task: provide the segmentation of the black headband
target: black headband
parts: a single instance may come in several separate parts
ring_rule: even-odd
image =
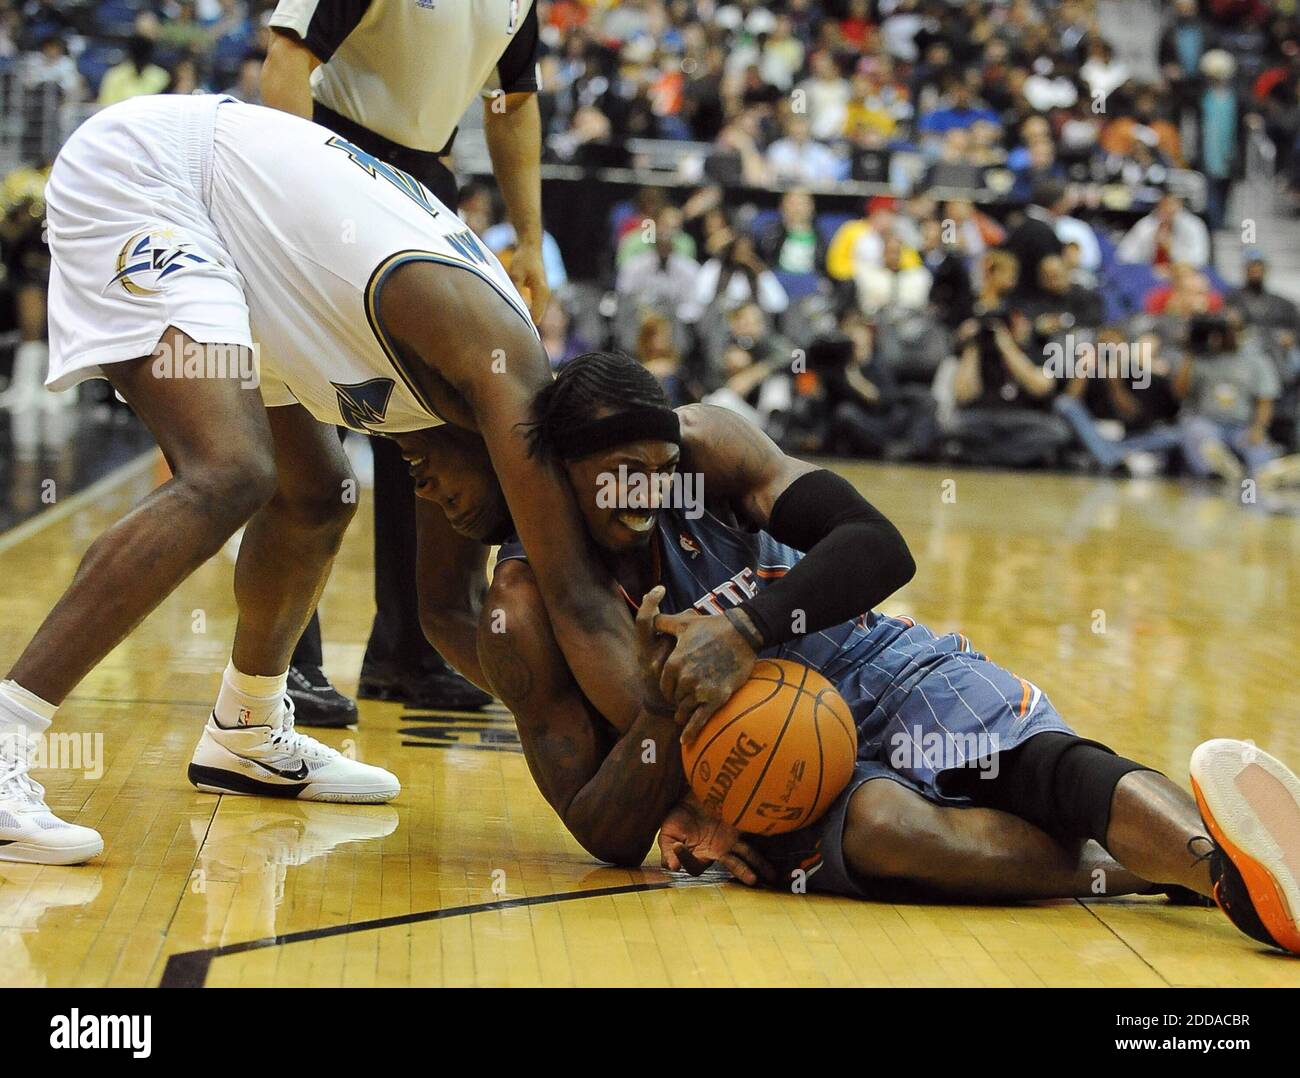
[[[681,446],[680,423],[676,412],[669,408],[650,406],[638,406],[606,417],[554,431],[549,438],[554,455],[564,460],[581,458],[614,447],[642,440],[666,441]]]

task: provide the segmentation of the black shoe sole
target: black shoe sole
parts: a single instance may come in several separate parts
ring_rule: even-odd
[[[296,799],[311,783],[288,785],[263,782],[232,772],[191,763],[188,768],[188,779],[196,787],[208,792],[225,792],[286,799]]]
[[[356,696],[360,699],[387,701],[401,701],[405,700],[405,694],[400,687],[386,682],[371,681],[364,679],[359,682]]]

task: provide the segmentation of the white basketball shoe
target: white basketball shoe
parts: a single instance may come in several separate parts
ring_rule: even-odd
[[[0,736],[0,861],[55,865],[79,864],[101,853],[104,843],[99,833],[90,828],[66,822],[53,814],[44,800],[44,788],[27,773],[33,745],[29,737],[21,731],[5,731]]]
[[[294,729],[293,704],[287,696],[273,714],[270,725],[226,728],[218,725],[214,716],[209,719],[189,765],[188,778],[201,791],[223,794],[240,794],[339,803],[380,803],[389,801],[401,791],[398,779],[384,769],[353,760],[336,750]]]

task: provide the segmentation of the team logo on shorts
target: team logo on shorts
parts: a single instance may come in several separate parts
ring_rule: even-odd
[[[108,287],[118,284],[132,296],[150,296],[160,294],[162,288],[154,287],[179,272],[194,265],[210,263],[209,259],[197,253],[190,242],[181,239],[172,228],[160,228],[140,231],[131,236],[122,247],[117,258],[115,274],[109,282]]]
[[[393,379],[378,378],[352,385],[331,384],[336,390],[339,409],[345,424],[352,429],[367,430],[382,426],[395,385]]]

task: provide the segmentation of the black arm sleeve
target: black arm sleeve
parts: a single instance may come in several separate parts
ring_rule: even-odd
[[[501,90],[505,93],[521,93],[538,91],[537,67],[540,57],[541,46],[536,1],[530,8],[527,15],[499,60],[497,67]]]
[[[911,579],[916,567],[905,541],[893,524],[841,477],[824,469],[801,475],[776,499],[766,531],[779,541],[807,553],[788,573],[741,606],[762,635],[764,647],[785,643],[799,635],[826,629],[870,610]]]

